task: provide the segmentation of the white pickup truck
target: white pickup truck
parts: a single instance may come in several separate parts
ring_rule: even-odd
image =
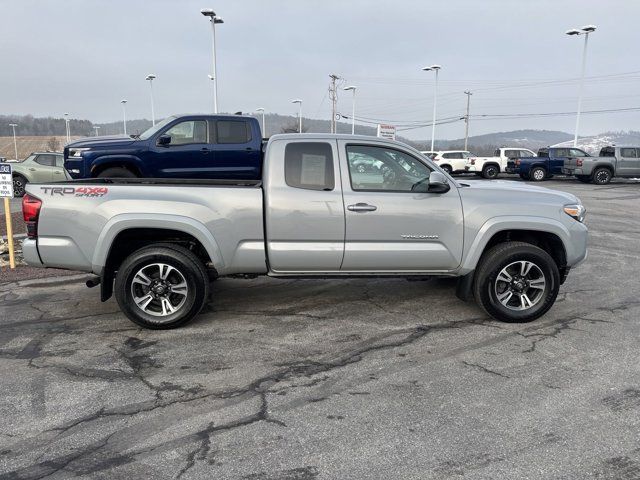
[[[468,171],[476,173],[476,175],[489,179],[494,179],[498,177],[499,173],[504,173],[509,159],[517,158],[532,157],[538,156],[532,150],[517,147],[503,147],[495,150],[493,157],[472,157],[468,159]]]
[[[89,286],[101,285],[103,301],[114,294],[123,312],[133,321],[147,328],[172,328],[183,324],[200,311],[210,296],[210,279],[231,275],[267,275],[278,277],[404,276],[427,275],[459,277],[458,295],[465,299],[472,297],[493,317],[505,321],[531,321],[550,309],[570,269],[586,258],[587,228],[582,222],[586,211],[575,195],[511,182],[457,182],[416,150],[397,142],[362,136],[315,134],[272,135],[265,150],[262,180],[154,179],[146,178],[100,178],[48,184],[27,184],[22,206],[29,237],[23,243],[23,256],[30,265],[72,269],[96,274]],[[374,166],[361,171],[363,162]]]

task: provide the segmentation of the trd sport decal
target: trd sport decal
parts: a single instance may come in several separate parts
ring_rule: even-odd
[[[69,195],[77,197],[102,197],[108,193],[108,187],[40,187],[44,194],[53,196],[54,195],[68,196]]]

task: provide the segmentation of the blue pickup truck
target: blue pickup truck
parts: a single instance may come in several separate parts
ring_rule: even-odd
[[[519,174],[522,179],[536,181],[542,181],[550,178],[557,173],[561,175],[565,160],[588,157],[590,156],[582,150],[571,147],[549,147],[538,149],[538,157],[524,157],[515,159],[508,161],[505,171],[508,173]]]
[[[260,179],[262,167],[262,137],[258,120],[254,118],[236,115],[182,115],[168,117],[140,135],[109,137],[91,137],[69,143],[64,149],[64,167],[73,179],[97,178],[201,178],[224,179]]]

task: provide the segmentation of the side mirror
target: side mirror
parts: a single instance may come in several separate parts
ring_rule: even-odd
[[[159,136],[157,140],[157,145],[162,146],[166,146],[170,144],[171,142],[171,136],[166,134],[163,134]]]
[[[444,193],[448,192],[451,188],[445,175],[440,172],[432,171],[429,176],[428,191],[430,193]]]

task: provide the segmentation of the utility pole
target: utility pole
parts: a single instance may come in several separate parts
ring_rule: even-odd
[[[15,159],[17,162],[18,158],[18,154],[16,136],[16,128],[18,125],[19,124],[12,123],[8,125],[11,127],[12,127],[13,133],[13,138],[15,154]]]
[[[470,97],[473,93],[470,91],[466,91],[464,92],[467,96],[467,104],[465,120],[465,139],[464,148],[465,152],[467,150],[468,142],[469,122],[470,106]]]
[[[336,123],[337,99],[336,79],[337,81],[341,78],[334,74],[330,74],[329,76],[331,80],[329,91],[329,97],[332,104],[331,128],[331,133],[336,133],[337,126]]]

